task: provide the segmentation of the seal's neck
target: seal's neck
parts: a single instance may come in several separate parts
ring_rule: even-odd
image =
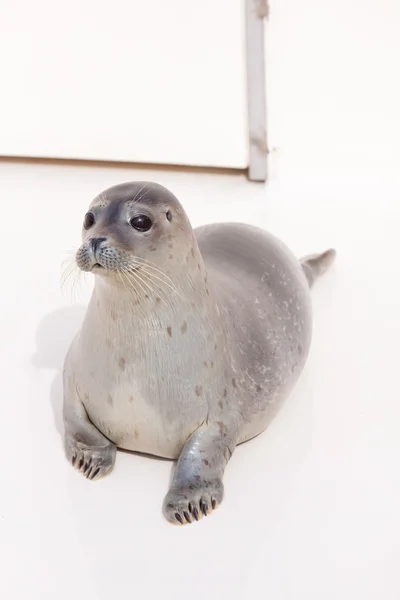
[[[160,277],[165,284],[155,278],[143,279],[144,273],[140,273],[143,280],[136,279],[132,286],[128,281],[97,276],[92,297],[81,331],[81,342],[88,352],[93,352],[92,348],[98,349],[105,348],[111,360],[123,351],[126,361],[148,364],[149,373],[154,370],[154,363],[158,368],[174,370],[182,361],[182,351],[185,356],[184,362],[187,366],[197,364],[199,356],[206,362],[208,357],[215,356],[216,347],[223,347],[224,331],[219,309],[200,254],[194,250],[193,255],[190,248],[190,259],[187,263],[185,255],[178,270],[172,266],[166,273],[170,279]],[[217,364],[216,356],[212,361]]]
[[[112,277],[96,276],[95,286],[89,310],[103,313],[103,317],[114,316],[116,321],[122,320],[125,327],[129,327],[129,323],[135,323],[135,330],[141,324],[146,325],[150,322],[171,320],[171,315],[199,314],[202,319],[209,312],[209,308],[213,301],[205,266],[197,246],[195,244],[186,256],[179,257],[179,263],[168,265],[168,269],[164,270],[145,265],[128,277],[122,273]]]

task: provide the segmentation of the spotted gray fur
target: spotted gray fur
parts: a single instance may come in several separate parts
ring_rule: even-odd
[[[334,257],[333,250],[298,261],[282,243],[261,229],[243,224],[213,224],[194,230],[176,196],[161,186],[147,181],[116,186],[100,194],[90,206],[94,224],[82,233],[82,244],[76,255],[78,268],[95,274],[95,286],[84,322],[66,357],[64,373],[64,414],[66,455],[73,465],[91,480],[108,474],[114,465],[117,447],[177,459],[176,472],[163,506],[166,519],[175,524],[190,523],[213,511],[223,500],[223,472],[237,445],[257,435],[264,430],[298,379],[308,355],[312,330],[311,305],[309,287],[328,268]],[[152,220],[152,228],[145,232],[137,232],[131,225],[131,218],[143,214]]]

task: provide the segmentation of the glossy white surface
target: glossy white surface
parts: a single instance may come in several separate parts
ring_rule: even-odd
[[[265,226],[285,240],[299,255],[334,245],[338,250],[337,267],[314,288],[315,330],[312,350],[304,375],[281,413],[263,435],[236,450],[225,476],[226,498],[222,507],[207,519],[189,527],[175,528],[163,519],[160,506],[171,474],[171,463],[119,452],[114,472],[101,482],[88,482],[64,461],[60,435],[61,384],[60,371],[66,348],[81,318],[90,283],[83,291],[80,303],[72,304],[60,293],[59,266],[66,250],[78,243],[81,218],[90,199],[102,188],[122,180],[143,177],[143,173],[70,167],[0,164],[0,194],[2,201],[2,296],[0,312],[2,401],[0,405],[1,436],[0,561],[2,565],[0,596],[9,599],[107,599],[111,597],[217,598],[223,595],[235,599],[273,596],[275,600],[358,598],[397,600],[400,590],[398,577],[400,514],[398,354],[400,290],[397,244],[400,180],[389,171],[368,173],[361,179],[344,172],[288,171],[285,179],[272,179],[268,188],[239,178],[175,173],[145,173],[169,187],[181,198],[195,226],[210,220],[245,220]]]

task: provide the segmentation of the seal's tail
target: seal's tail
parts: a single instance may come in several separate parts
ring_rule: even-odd
[[[312,287],[314,283],[317,278],[325,273],[333,263],[336,256],[336,252],[334,249],[330,249],[321,254],[316,254],[305,257],[300,261],[304,272],[308,281],[310,287]]]

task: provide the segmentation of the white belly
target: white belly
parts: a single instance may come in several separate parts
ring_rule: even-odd
[[[147,320],[134,313],[130,304],[123,305],[117,297],[114,305],[103,304],[103,297],[94,293],[81,330],[72,345],[66,365],[71,381],[75,382],[79,397],[91,421],[100,431],[120,448],[171,458],[177,458],[187,438],[206,420],[210,406],[218,394],[223,395],[223,388],[216,390],[216,373],[223,372],[224,367],[221,362],[221,355],[216,352],[216,346],[223,347],[222,330],[219,324],[209,322],[209,331],[204,329],[204,316],[193,311],[191,304],[179,315],[165,311],[158,315],[151,312]]]
[[[170,458],[177,458],[187,438],[204,420],[207,413],[207,407],[205,401],[192,394],[188,394],[184,378],[164,377],[157,368],[150,374],[145,366],[129,365],[120,358],[116,359],[109,356],[107,361],[99,360],[99,353],[94,353],[89,357],[85,356],[85,369],[82,368],[83,361],[76,361],[73,371],[79,396],[91,421],[103,434],[120,448]]]

